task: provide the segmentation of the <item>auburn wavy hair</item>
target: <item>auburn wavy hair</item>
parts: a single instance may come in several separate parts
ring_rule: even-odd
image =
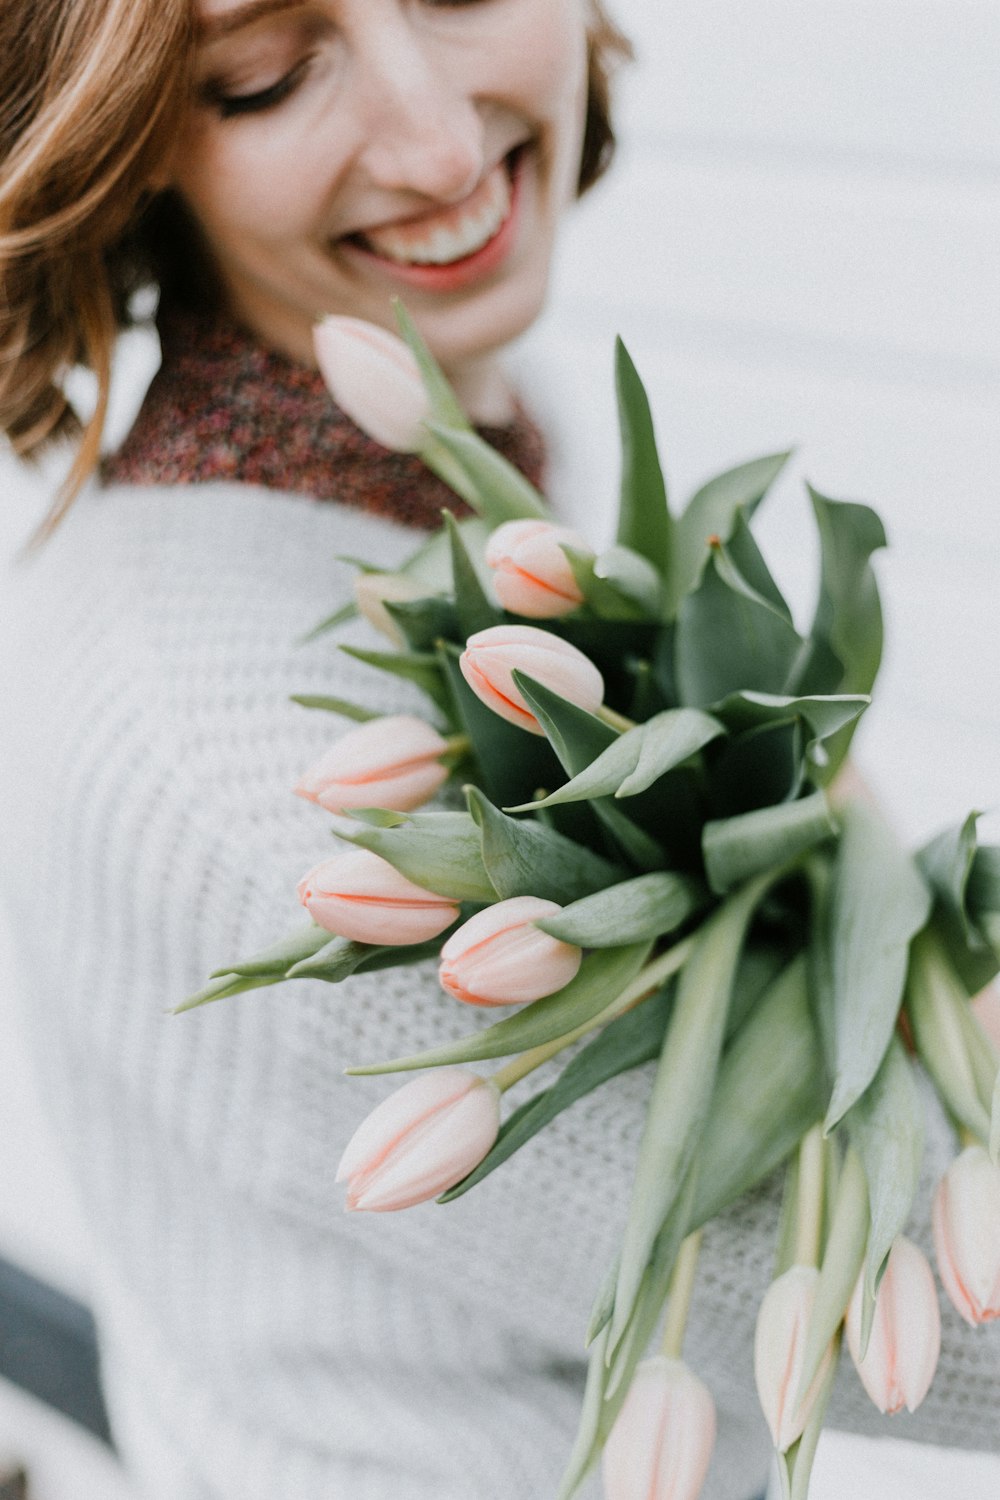
[[[150,187],[161,177],[190,95],[194,32],[192,0],[3,0],[0,4],[0,427],[20,457],[38,457],[55,439],[77,437],[77,455],[37,536],[42,540],[58,523],[98,461],[107,408],[112,354],[135,292],[151,282],[181,301],[203,299],[212,279],[194,225],[175,194]],[[610,106],[610,82],[617,63],[631,56],[631,46],[596,0],[590,0],[589,88],[578,191],[585,192],[607,168],[615,148]],[[96,376],[97,399],[93,415],[82,426],[62,386],[73,366],[84,366]]]

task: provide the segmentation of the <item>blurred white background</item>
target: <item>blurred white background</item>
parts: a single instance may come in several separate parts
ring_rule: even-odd
[[[1000,695],[1000,634],[992,613],[1000,588],[996,519],[1000,486],[1000,12],[993,0],[619,0],[616,12],[635,38],[639,62],[622,82],[621,157],[612,178],[581,207],[563,247],[551,312],[520,358],[541,407],[576,412],[579,442],[562,453],[563,501],[599,535],[610,515],[616,479],[610,370],[612,337],[622,332],[651,389],[673,491],[684,496],[705,474],[760,452],[797,445],[796,470],[830,495],[874,501],[887,519],[894,551],[881,568],[893,638],[879,717],[862,742],[862,762],[905,833],[917,838],[975,805],[996,806],[1000,753],[979,707]],[[14,979],[1,946],[0,1060],[0,1253],[84,1299],[88,1281],[86,1240],[18,1042]],[[828,1435],[820,1448],[813,1500],[994,1500],[1000,1490],[998,1461]],[[127,1492],[97,1447],[0,1386],[0,1453],[17,1452],[35,1466],[36,1500],[126,1500]],[[801,604],[810,553],[797,480],[777,494],[764,526]],[[133,404],[149,371],[149,347],[139,342],[122,361],[119,402]],[[940,672],[942,650],[951,653],[950,696],[931,718],[920,693],[921,671]],[[904,746],[930,737],[936,754],[907,757]]]

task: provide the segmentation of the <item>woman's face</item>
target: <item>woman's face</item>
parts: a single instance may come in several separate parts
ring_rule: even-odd
[[[525,329],[542,305],[556,224],[574,191],[581,147],[586,81],[585,0],[196,0],[199,26],[195,99],[177,149],[171,180],[200,222],[236,315],[278,349],[311,361],[311,326],[322,313],[346,313],[393,327],[392,297],[403,297],[445,368],[459,373]]]

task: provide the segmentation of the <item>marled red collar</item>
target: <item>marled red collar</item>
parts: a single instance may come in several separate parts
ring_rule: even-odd
[[[413,526],[436,528],[444,506],[462,515],[467,507],[414,456],[389,452],[360,431],[333,402],[318,372],[265,347],[240,327],[187,314],[160,319],[163,360],[127,439],[102,467],[104,482],[149,485],[235,481],[341,502]],[[537,485],[544,469],[544,442],[536,426],[521,408],[510,426],[479,430]]]

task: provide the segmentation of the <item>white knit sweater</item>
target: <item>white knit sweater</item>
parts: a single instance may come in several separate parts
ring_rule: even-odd
[[[42,1076],[100,1252],[95,1293],[113,1421],[122,1453],[152,1497],[182,1500],[544,1500],[554,1494],[575,1430],[584,1366],[582,1339],[592,1297],[620,1233],[650,1074],[629,1074],[581,1102],[473,1193],[445,1209],[432,1204],[398,1215],[345,1216],[333,1169],[354,1126],[399,1080],[344,1078],[344,1065],[400,1054],[467,1031],[476,1022],[423,972],[389,971],[335,987],[301,981],[174,1017],[167,1012],[214,968],[265,945],[302,920],[294,882],[331,848],[325,816],[288,790],[341,726],[287,702],[289,691],[335,692],[387,710],[423,703],[325,641],[297,649],[294,638],[344,599],[351,575],[336,553],[392,565],[413,547],[414,534],[350,509],[242,487],[208,486],[88,493],[41,555],[6,579],[0,635],[2,886],[31,988],[25,999]],[[768,1444],[752,1389],[751,1328],[773,1261],[774,1199],[764,1192],[709,1229],[686,1353],[719,1404],[719,1438],[709,1500],[745,1500],[762,1487]],[[999,1446],[1000,1340],[971,1333],[946,1309],[944,1354],[933,1392],[916,1418],[896,1418],[893,1434],[982,1448]],[[837,1425],[877,1430],[880,1421],[847,1367],[832,1416]],[[951,1148],[942,1126],[933,1133],[916,1235],[926,1241],[929,1186]]]

